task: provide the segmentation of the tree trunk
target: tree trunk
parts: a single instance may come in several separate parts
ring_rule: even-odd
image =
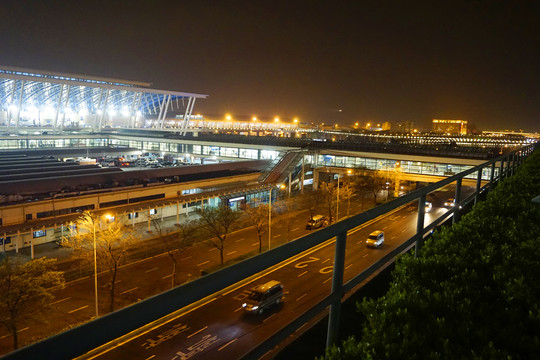
[[[258,233],[259,243],[259,253],[262,253],[262,234],[260,233]]]
[[[115,265],[112,273],[112,277],[110,293],[110,307],[109,311],[112,312],[114,311],[114,304],[115,286],[115,281],[117,273],[117,266]]]
[[[13,339],[13,345],[14,349],[18,349],[18,336],[17,327],[15,323],[13,321],[10,327]]]
[[[176,260],[173,259],[173,269],[172,273],[171,288],[174,288],[175,284],[176,272]]]

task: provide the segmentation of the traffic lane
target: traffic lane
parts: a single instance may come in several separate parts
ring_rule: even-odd
[[[163,346],[153,352],[144,354],[144,359],[153,356],[167,357],[172,355],[184,357],[195,358],[204,355],[206,359],[212,352],[218,357],[223,357],[219,352],[224,351],[228,356],[238,352],[245,352],[253,344],[253,340],[261,341],[270,334],[271,323],[278,328],[287,323],[291,317],[297,316],[299,310],[304,310],[314,305],[329,294],[332,269],[333,246],[327,246],[308,254],[289,266],[281,268],[271,275],[250,284],[241,290],[233,296],[232,306],[223,305],[232,301],[225,296],[221,296],[205,306],[204,310],[182,317],[184,322],[174,323],[171,328],[164,330],[157,329],[152,333],[147,334],[149,338],[137,341],[139,347],[149,347],[145,344],[165,343],[160,340],[167,338],[169,334],[174,333],[174,337],[190,329],[205,329],[197,332],[197,336],[191,342],[189,337],[175,339],[173,346]],[[243,313],[240,318],[226,315],[241,312],[241,296],[257,283],[276,278],[282,281],[288,290],[282,306],[278,309],[274,309],[261,317],[247,317]],[[402,231],[403,226],[396,226],[404,221],[410,223],[411,230],[415,230],[412,219],[416,218],[416,210],[408,206],[370,226],[376,228],[393,226],[389,233],[393,231]],[[353,270],[357,273],[357,266],[364,268],[384,255],[389,250],[382,252],[372,252],[362,245],[361,250],[354,253],[373,255],[377,259],[358,259]],[[373,230],[368,227],[359,232],[359,238],[365,239],[366,235]],[[263,326],[266,317],[272,317],[274,320]],[[210,318],[203,321],[207,312],[213,314]],[[149,343],[153,335],[157,340]],[[250,342],[245,340],[249,334]],[[403,216],[404,220],[396,221]],[[346,267],[354,265],[350,262]],[[389,240],[387,244],[394,242]]]

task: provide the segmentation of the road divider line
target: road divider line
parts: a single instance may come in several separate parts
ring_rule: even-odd
[[[120,293],[120,295],[127,294],[125,293],[131,292],[139,288],[137,287],[135,287],[133,288]]]
[[[169,275],[164,276],[160,279],[165,279],[173,276],[171,275],[173,274],[169,274]]]
[[[236,338],[232,340],[227,343],[221,347],[217,349],[219,350],[216,351],[220,351],[237,340],[237,338]]]
[[[84,306],[73,310],[72,310],[68,312],[70,314],[86,308],[89,306],[87,305]]]
[[[370,254],[368,253],[366,253],[366,254],[361,257],[364,258]]]
[[[52,305],[65,301],[71,298],[72,297],[69,297],[59,300],[56,301],[50,304]]]
[[[305,297],[306,295],[307,297],[307,293],[304,293],[304,294],[296,299],[296,301],[298,301]]]
[[[202,266],[209,263],[211,261],[205,261],[205,262],[195,265],[197,266]]]
[[[300,277],[306,274],[308,271],[307,270],[302,273],[296,276],[299,277]]]
[[[189,259],[193,257],[191,256],[187,256],[189,257],[182,258],[181,261],[184,261]]]
[[[323,264],[330,260],[328,257],[326,260],[325,258],[325,260],[320,263]]]
[[[324,284],[329,281],[333,279],[331,278],[326,279],[324,282],[323,280],[323,284]]]
[[[270,319],[276,315],[276,313],[274,313],[264,319],[263,322],[263,323]]]
[[[259,245],[258,241],[257,243],[253,243],[252,246],[258,246]]]
[[[189,338],[190,338],[195,335],[207,329],[209,327],[207,326],[204,327],[191,334],[186,337]]]
[[[299,227],[295,228],[290,231],[296,231],[300,229]]]
[[[29,327],[25,327],[25,328],[18,330],[17,329],[17,333],[19,333],[25,331],[29,329]],[[11,336],[13,334],[7,334],[5,335],[4,335],[1,337],[0,338],[1,339]]]
[[[229,253],[225,254],[228,255],[226,256],[231,255],[237,252],[236,250],[234,251],[233,251]]]
[[[352,266],[354,264],[351,264],[347,266],[346,265],[345,270],[346,270]]]
[[[245,240],[245,238],[242,238],[235,241],[236,242],[240,242]]]
[[[160,268],[156,267],[145,271],[145,273],[148,273],[159,269]]]
[[[156,355],[151,355],[151,356],[145,359],[145,360],[149,360],[154,358]]]
[[[283,235],[280,234],[276,234],[278,235],[274,235],[273,238],[281,237]]]

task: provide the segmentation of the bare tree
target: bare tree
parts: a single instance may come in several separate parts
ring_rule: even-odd
[[[294,218],[297,205],[296,199],[292,197],[287,197],[281,201],[279,206],[281,210],[281,219],[285,225],[286,229],[287,238],[287,242],[291,240],[290,236],[292,232],[292,227],[294,224]]]
[[[311,219],[317,214],[322,203],[319,191],[307,191],[303,194],[298,197],[298,201],[302,207],[308,210],[310,218]]]
[[[380,192],[386,188],[386,171],[370,171],[372,172],[367,172],[363,179],[365,185],[365,189],[372,193],[374,198],[374,205],[377,205],[377,196]]]
[[[268,230],[269,218],[269,205],[265,204],[261,204],[251,205],[247,204],[245,208],[245,212],[248,224],[251,226],[253,226],[257,233],[259,242],[259,253],[263,252],[262,251],[262,237],[264,232]]]
[[[63,273],[59,271],[53,271],[52,269],[56,259],[41,258],[25,262],[21,257],[5,257],[0,263],[0,321],[12,335],[14,349],[18,349],[18,325],[20,321],[28,317],[30,308],[39,308],[41,313],[48,307],[54,298],[53,294],[53,290],[64,286],[64,280]]]
[[[125,263],[127,259],[127,253],[130,248],[134,246],[138,237],[131,226],[127,226],[120,221],[114,221],[114,216],[109,218],[113,219],[113,222],[86,211],[77,222],[78,232],[71,236],[63,238],[63,245],[73,248],[74,255],[89,263],[94,261],[93,255],[94,251],[94,241],[95,239],[97,262],[97,266],[107,270],[110,274],[109,293],[110,297],[109,310],[110,312],[114,311],[115,283],[119,267]],[[101,222],[106,221],[106,226]]]
[[[216,208],[207,207],[195,210],[200,215],[199,223],[204,232],[205,230],[209,236],[205,242],[209,245],[219,250],[221,263],[223,266],[224,260],[224,251],[228,234],[238,221],[241,215],[241,212],[233,210],[226,206],[220,206]]]
[[[149,215],[151,223],[157,234],[162,246],[163,251],[167,253],[172,265],[171,282],[171,288],[175,288],[176,281],[178,258],[185,250],[194,244],[197,239],[197,232],[198,226],[192,221],[179,224],[173,228],[166,228],[161,217],[158,217],[154,215]]]
[[[322,181],[320,185],[320,194],[324,205],[327,211],[328,215],[328,220],[330,224],[333,223],[333,215],[335,212],[335,207],[337,199],[337,189],[336,184],[330,182],[326,182]]]
[[[353,180],[351,176],[346,176],[343,180],[340,185],[339,192],[339,200],[343,199],[347,201],[347,207],[346,214],[347,218],[350,215],[351,199],[355,194],[355,185]]]

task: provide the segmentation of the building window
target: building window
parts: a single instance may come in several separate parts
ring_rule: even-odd
[[[150,215],[154,215],[157,214],[157,210],[155,209],[150,209],[149,213]]]
[[[32,220],[32,214],[26,214],[26,220]]]
[[[137,212],[132,213],[128,214],[128,219],[132,219],[137,218],[139,217],[139,213]]]
[[[33,238],[37,238],[46,236],[46,230],[37,230],[39,231],[34,231],[33,234]]]
[[[2,238],[4,237],[0,238],[0,245],[2,245],[6,244],[6,245],[11,243],[11,237],[9,236],[4,238]]]

